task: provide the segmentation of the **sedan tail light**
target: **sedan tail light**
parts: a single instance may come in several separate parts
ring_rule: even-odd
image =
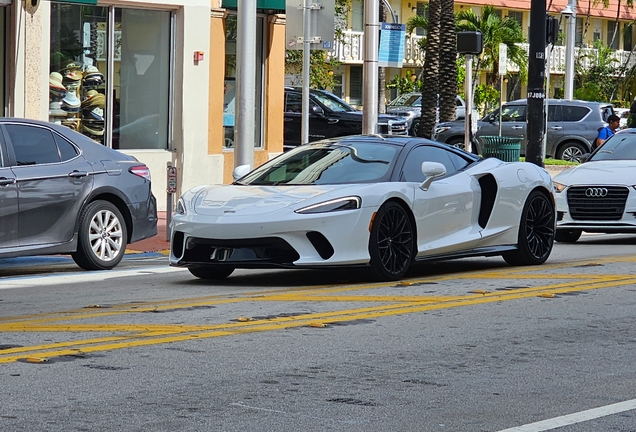
[[[133,174],[143,178],[149,181],[151,180],[151,176],[149,168],[145,165],[137,165],[130,168],[129,167],[129,171]]]

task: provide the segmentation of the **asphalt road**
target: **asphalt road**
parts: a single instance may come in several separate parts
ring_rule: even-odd
[[[0,261],[0,431],[98,431],[511,431],[636,431],[636,378],[634,363],[636,340],[636,273],[634,269],[636,236],[586,236],[574,245],[557,244],[549,262],[539,267],[508,267],[501,258],[470,259],[416,266],[402,283],[369,283],[352,271],[239,271],[220,283],[201,282],[184,270],[167,267],[165,256],[139,255],[110,272],[82,272],[64,257]]]

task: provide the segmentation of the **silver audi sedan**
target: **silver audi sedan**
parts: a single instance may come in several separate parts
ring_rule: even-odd
[[[134,158],[101,145],[66,127],[40,121],[12,118],[0,118],[0,258],[49,254],[70,254],[79,266],[88,270],[105,270],[114,268],[123,258],[127,244],[157,235],[157,216],[156,201],[151,191],[151,179],[148,167]]]

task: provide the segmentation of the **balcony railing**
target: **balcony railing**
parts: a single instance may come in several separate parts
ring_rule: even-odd
[[[344,64],[363,64],[364,46],[364,32],[344,31],[344,42],[335,42],[334,49],[331,53],[332,56],[337,56],[340,62]],[[420,36],[406,35],[405,48],[403,67],[422,67],[424,62],[424,53],[421,49],[418,42],[423,38]],[[558,75],[565,73],[565,62],[566,58],[565,51],[565,46],[555,46],[552,50],[549,63],[550,69],[550,74]],[[575,58],[578,58],[579,64],[586,69],[594,64],[593,58],[595,57],[597,49],[591,48],[583,48],[575,47]],[[614,52],[617,67],[626,63],[628,69],[636,65],[636,54],[629,51],[618,50]],[[510,72],[518,72],[518,67],[514,64],[509,62],[506,69]],[[527,53],[529,49],[529,44],[519,44]]]

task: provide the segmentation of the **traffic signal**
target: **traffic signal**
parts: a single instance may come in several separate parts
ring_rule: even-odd
[[[548,15],[546,18],[546,46],[550,44],[554,45],[558,39],[559,27],[559,20],[556,18]]]

